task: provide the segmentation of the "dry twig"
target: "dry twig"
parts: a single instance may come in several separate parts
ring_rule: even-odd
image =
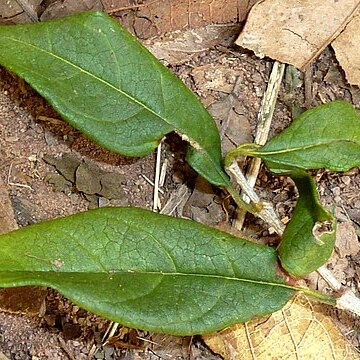
[[[161,142],[160,142],[157,149],[156,163],[155,170],[154,188],[153,205],[153,210],[156,211],[160,210],[161,204],[160,206],[159,195],[159,185],[160,181],[161,161],[161,154],[162,146]]]
[[[32,22],[37,22],[39,21],[38,16],[36,12],[27,0],[16,0],[17,3],[26,14],[28,15]]]
[[[254,142],[259,145],[265,145],[266,141],[267,141],[271,123],[278,94],[281,82],[284,74],[285,64],[275,61],[269,80],[267,88],[263,98],[261,107],[258,116],[258,120],[257,133]],[[257,158],[253,158],[250,164],[249,170],[246,174],[246,178],[250,186],[254,188],[261,164],[261,159]],[[245,219],[246,211],[242,209],[238,209],[237,218],[234,225],[238,230],[241,230]],[[245,202],[249,202],[249,199],[246,195],[242,197]]]

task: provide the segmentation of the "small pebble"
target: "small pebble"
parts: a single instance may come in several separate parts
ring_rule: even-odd
[[[350,185],[351,179],[349,176],[346,175],[341,177],[341,181],[347,186]]]
[[[104,359],[105,355],[105,352],[102,350],[100,350],[96,352],[94,356],[96,359]]]
[[[104,347],[105,355],[105,360],[109,360],[113,359],[114,349],[112,346],[106,346]]]
[[[342,198],[339,196],[335,196],[334,199],[335,203],[341,203],[342,202]]]
[[[340,187],[335,187],[332,189],[332,193],[333,193],[335,197],[338,196],[340,196],[341,192],[341,191]]]

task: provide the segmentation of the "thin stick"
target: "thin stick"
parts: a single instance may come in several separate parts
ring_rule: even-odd
[[[7,178],[7,184],[11,186],[14,186],[26,188],[32,190],[34,190],[28,185],[27,185],[19,183],[15,183],[10,181],[12,171],[13,163],[11,163],[8,171]]]
[[[62,348],[69,358],[71,360],[75,360],[75,357],[72,351],[67,345],[64,339],[60,336],[58,336],[58,340],[61,348]]]
[[[305,99],[304,104],[306,108],[309,108],[311,105],[313,99],[312,82],[312,75],[313,69],[312,64],[309,64],[306,68],[304,72],[304,93]]]
[[[149,179],[146,175],[142,174],[141,175],[147,183],[148,183],[152,186],[154,187],[155,185],[153,181]],[[162,194],[164,194],[163,190],[159,189],[159,192]]]
[[[160,212],[160,214],[172,215],[172,214],[179,205],[183,202],[186,197],[189,197],[188,192],[188,188],[186,184],[182,184],[175,192],[171,194],[170,198],[167,202],[162,208]]]
[[[160,177],[159,182],[159,186],[162,187],[164,185],[166,176],[167,167],[169,162],[168,163],[168,159],[165,159],[161,167]]]
[[[155,171],[154,190],[153,205],[153,209],[154,211],[158,211],[160,207],[159,204],[159,183],[160,179],[161,163],[161,151],[162,147],[161,142],[160,142],[157,149],[156,164]]]
[[[161,0],[154,0],[142,4],[138,4],[126,6],[124,6],[109,10],[107,10],[108,14],[109,14],[121,11],[127,10],[131,10],[140,8],[144,7],[149,6]]]
[[[35,11],[31,5],[30,6],[27,0],[16,0],[17,3],[26,14],[28,15],[32,22],[37,22],[39,21],[37,13]]]
[[[258,114],[258,122],[257,131],[255,139],[255,143],[259,145],[265,145],[266,141],[267,141],[273,115],[277,98],[284,72],[285,64],[275,61],[270,76],[268,85],[262,101],[262,105]],[[261,164],[261,158],[253,158],[246,176],[247,181],[251,187],[254,187],[257,179]],[[246,213],[245,209],[239,209],[237,215],[234,225],[240,231],[243,225]],[[249,199],[246,195],[242,197],[245,202],[249,202]]]
[[[117,330],[119,326],[119,323],[115,322],[110,322],[101,340],[102,340],[102,344],[103,346],[107,343],[107,339],[111,338],[115,333]],[[98,349],[96,345],[94,344],[91,348],[88,355],[87,359],[89,360],[93,359],[94,355],[97,353]]]

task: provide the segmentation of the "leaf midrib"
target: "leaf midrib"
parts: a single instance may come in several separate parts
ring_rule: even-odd
[[[325,142],[321,142],[313,144],[303,146],[299,147],[290,148],[278,150],[268,151],[254,151],[254,154],[259,155],[264,155],[264,156],[268,155],[272,155],[285,154],[293,152],[306,150],[317,147],[325,145],[327,146],[328,145],[336,143],[345,143],[343,142],[352,143],[360,146],[357,142],[350,140],[344,139],[340,139],[342,140],[332,140]]]
[[[88,71],[68,60],[60,56],[53,52],[50,52],[37,46],[20,40],[15,38],[16,39],[6,36],[2,37],[9,40],[9,41],[13,41],[33,48],[40,52],[42,52],[48,55],[73,67],[79,71],[96,80],[108,86],[142,107],[151,113],[171,126],[174,127],[174,125],[169,122],[166,118],[162,117],[157,113],[142,102],[120,89],[108,82],[108,81],[104,80]],[[118,61],[117,64],[118,66]]]
[[[207,278],[248,283],[276,287],[280,287],[290,289],[296,291],[302,290],[302,288],[297,287],[281,283],[272,282],[234,277],[222,275],[210,274],[189,273],[177,272],[148,271],[129,270],[121,271],[98,272],[84,271],[51,271],[47,270],[41,271],[14,271],[11,270],[7,271],[0,271],[0,273],[9,273],[13,274],[20,273],[20,274],[29,273],[33,275],[40,274],[48,274],[71,275],[75,274],[77,275],[81,274],[92,275],[107,275],[111,278],[111,275],[126,274],[133,274],[141,276],[144,275],[168,276],[191,277]],[[0,282],[1,285],[1,279]]]

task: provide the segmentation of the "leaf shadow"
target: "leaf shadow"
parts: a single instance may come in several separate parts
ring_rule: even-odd
[[[0,91],[7,91],[8,95],[15,104],[25,109],[32,117],[34,121],[29,122],[28,127],[29,129],[35,126],[40,126],[44,131],[45,140],[56,143],[64,144],[71,150],[78,153],[83,157],[87,157],[93,160],[115,166],[126,165],[132,165],[139,161],[139,157],[127,157],[110,151],[98,145],[67,123],[52,107],[49,103],[22,79],[13,73],[8,71],[4,68],[0,68]]]

